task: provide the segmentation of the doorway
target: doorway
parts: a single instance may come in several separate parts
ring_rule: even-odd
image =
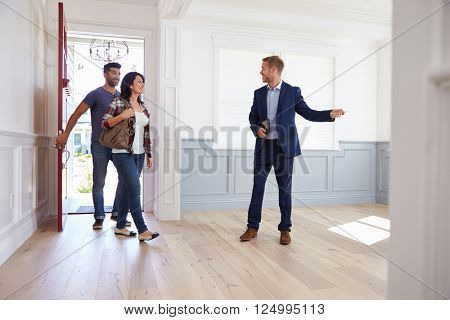
[[[130,71],[144,72],[144,40],[97,35],[69,33],[67,45],[68,49],[67,70],[71,93],[67,105],[67,119],[84,99],[88,93],[104,84],[103,65],[107,63],[107,59],[102,60],[103,55],[102,48],[98,49],[98,45],[117,45],[117,49],[111,49],[113,53],[120,53],[117,58],[112,61],[121,63],[121,78]],[[92,173],[91,135],[92,131],[90,111],[87,111],[78,121],[67,142],[66,149],[70,152],[70,156],[66,164],[67,172],[64,183],[67,187],[63,203],[64,211],[70,214],[94,214],[92,195],[93,178]],[[111,161],[109,161],[104,190],[104,201],[105,213],[111,213],[113,206],[118,177],[116,169]],[[116,89],[120,91],[120,82]],[[141,175],[141,186],[143,181]]]

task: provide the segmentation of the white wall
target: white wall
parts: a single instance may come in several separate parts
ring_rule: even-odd
[[[389,271],[388,296],[392,299],[450,299],[450,293],[450,205],[448,199],[450,188],[450,128],[448,124],[450,116],[450,39],[449,34],[450,8],[447,4],[447,8],[436,13],[401,36],[393,43],[393,92],[392,127],[392,148],[390,170],[390,201],[391,237],[389,243]],[[424,17],[444,4],[441,0],[424,1],[420,0],[395,0],[393,32],[399,34]]]
[[[0,80],[2,91],[0,126],[0,176],[2,180],[0,187],[0,201],[1,205],[0,216],[0,265],[36,230],[39,223],[47,217],[49,212],[48,161],[51,154],[46,126],[46,75],[45,71],[46,51],[45,47],[47,15],[44,0],[34,1],[12,1],[7,0],[0,10],[0,23],[1,27],[0,42],[6,45],[0,51],[0,61],[2,61],[2,76]]]
[[[377,128],[377,141],[390,141],[391,137],[391,112],[392,90],[392,46],[389,39],[385,39],[378,42],[378,47],[382,49],[377,53],[378,61],[378,79],[377,83],[378,87]]]
[[[183,123],[193,129],[192,138],[211,138],[211,135],[200,135],[200,128],[207,126],[214,126],[217,112],[217,101],[215,101],[217,77],[217,49],[223,47],[276,52],[293,50],[310,55],[332,56],[335,60],[335,74],[338,75],[378,48],[379,41],[371,37],[366,38],[336,35],[336,27],[331,31],[318,30],[307,34],[303,31],[298,32],[258,27],[251,27],[232,21],[228,24],[205,22],[199,19],[186,20],[182,25],[181,48],[181,83],[180,116]],[[349,113],[336,123],[337,140],[346,141],[372,141],[389,140],[390,96],[389,76],[390,54],[388,50],[384,50],[373,55],[345,74],[337,78],[335,85],[335,106],[344,108]],[[383,31],[384,38],[389,37],[389,32]],[[248,112],[252,102],[250,97],[248,104]],[[303,86],[298,82],[291,85]],[[254,69],[256,75],[261,69]],[[260,83],[254,89],[264,84]],[[347,26],[341,27],[346,30]]]
[[[185,30],[182,27],[181,38],[181,59],[180,64],[181,80],[180,109],[179,113],[182,126],[192,127],[194,138],[198,136],[198,132],[202,126],[213,126],[213,108],[214,102],[213,98],[214,82],[214,52],[213,41],[211,33],[206,32]]]
[[[45,42],[45,32],[40,29],[45,27],[46,19],[44,1],[5,1],[12,10],[3,6],[0,12],[1,22],[4,29],[0,36],[1,41],[4,45],[0,51],[3,75],[0,80],[2,87],[10,90],[3,90],[2,109],[2,116],[0,120],[0,128],[4,130],[35,134],[45,134]],[[23,110],[18,118],[17,112]],[[14,32],[7,32],[7,30],[14,30]],[[39,25],[33,27],[33,23]]]

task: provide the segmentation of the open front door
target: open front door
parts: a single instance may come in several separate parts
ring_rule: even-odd
[[[58,20],[59,18],[58,47],[58,133],[61,133],[66,126],[67,120],[67,98],[70,93],[68,86],[67,71],[67,28],[64,10],[63,3],[58,3],[59,8]],[[66,164],[70,156],[70,151],[58,149],[58,231],[62,231],[66,222],[67,212],[64,212],[64,207],[63,203],[67,197],[67,171]]]

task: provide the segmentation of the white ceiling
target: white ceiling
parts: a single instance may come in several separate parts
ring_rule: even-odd
[[[392,9],[392,0],[226,0],[193,0],[185,17],[185,22],[198,22],[208,24],[238,25],[253,28],[278,29],[296,32],[301,31],[306,33],[317,32],[322,34],[326,33],[332,35],[378,41],[389,37],[391,33]]]
[[[245,10],[283,12],[292,14],[328,16],[345,19],[347,18],[371,22],[390,23],[392,12],[392,0],[189,0],[190,7],[187,11],[187,16],[207,16],[216,17],[222,13],[226,18],[227,12],[233,11],[237,19],[239,16],[239,10]],[[166,0],[98,0],[96,1],[109,2],[154,7],[158,7],[159,3]]]
[[[392,10],[392,0],[276,0],[278,1],[270,0],[229,0],[225,1],[221,0],[193,0],[194,3],[198,3],[204,5],[216,5],[240,7],[249,7],[269,9],[302,13],[301,12],[306,8],[311,7],[321,7],[324,9],[332,9],[357,11],[370,13],[391,14]]]
[[[98,0],[96,1],[113,2],[119,2],[125,4],[129,4],[145,6],[157,7],[159,2],[159,0]]]
[[[258,11],[281,13],[285,12],[291,15],[316,16],[328,16],[336,18],[356,20],[379,23],[390,23],[392,11],[392,0],[276,0],[229,0],[225,1],[221,0],[193,0],[190,8],[187,13],[188,16],[206,16],[211,15],[215,16],[222,15],[234,15],[239,18],[240,13],[245,13],[248,17],[253,11],[256,15]]]

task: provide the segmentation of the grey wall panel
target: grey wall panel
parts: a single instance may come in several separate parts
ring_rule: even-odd
[[[369,149],[345,149],[342,156],[333,156],[333,191],[368,191],[372,190],[372,166],[374,165],[373,152]]]
[[[340,150],[330,150],[304,151],[302,156],[295,159],[294,165],[292,198],[293,206],[337,204],[375,202],[387,203],[389,180],[389,143],[363,142],[340,142]],[[181,206],[182,210],[213,210],[243,208],[248,208],[250,201],[253,183],[253,150],[213,150],[211,140],[191,140],[182,140],[182,159]],[[264,207],[273,208],[278,207],[278,189],[273,168],[267,182],[264,198]]]
[[[328,162],[329,156],[326,155],[322,156],[305,156],[297,157],[294,162],[293,184],[292,189],[292,193],[303,192],[324,192],[328,191]]]
[[[182,196],[199,195],[225,195],[230,194],[229,156],[211,155],[201,151],[199,152],[192,152],[196,157],[187,157],[185,152],[182,152],[182,168],[180,192]]]
[[[235,174],[235,194],[247,194],[251,193],[253,184],[253,155],[248,155],[242,156],[235,153],[234,160],[235,158],[233,170]],[[265,194],[271,194],[278,193],[278,190],[276,186],[276,180],[273,167],[266,183]]]

